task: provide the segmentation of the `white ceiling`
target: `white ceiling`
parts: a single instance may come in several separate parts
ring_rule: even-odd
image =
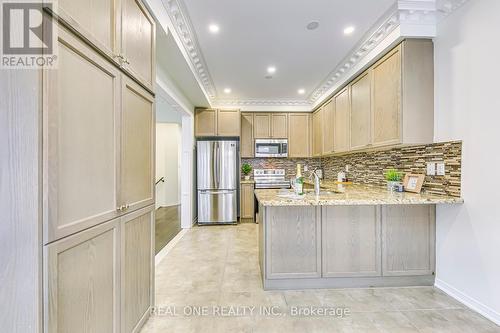
[[[233,0],[183,0],[185,14],[190,20],[216,90],[216,99],[249,100],[306,100],[309,95],[343,59],[380,17],[394,4],[394,0],[257,0],[250,1]],[[272,79],[265,79],[267,65],[275,65],[277,70]],[[312,31],[307,30],[306,25],[313,20],[320,21],[319,29]],[[352,35],[344,36],[343,29],[350,24],[357,28]],[[219,24],[220,32],[216,34],[209,33],[208,26],[213,23]],[[296,92],[300,88],[305,88],[306,94],[301,96]],[[232,89],[232,94],[226,94],[222,91],[228,86]]]

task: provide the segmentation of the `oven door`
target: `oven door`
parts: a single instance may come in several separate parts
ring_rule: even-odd
[[[256,139],[255,142],[255,157],[287,157],[287,140],[272,140]]]

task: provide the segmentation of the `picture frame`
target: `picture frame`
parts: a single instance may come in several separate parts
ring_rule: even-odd
[[[425,177],[425,175],[421,174],[406,174],[404,178],[403,184],[404,186],[404,191],[408,192],[419,193],[421,192],[421,190]]]

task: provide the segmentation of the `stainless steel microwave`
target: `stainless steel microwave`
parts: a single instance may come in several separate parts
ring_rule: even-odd
[[[288,139],[255,139],[255,157],[288,157]]]

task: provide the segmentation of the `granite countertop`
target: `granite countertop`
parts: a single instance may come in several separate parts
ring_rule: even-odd
[[[384,187],[360,184],[342,185],[338,185],[330,181],[324,181],[321,185],[321,192],[319,196],[315,195],[314,190],[307,190],[305,195],[298,196],[291,190],[259,189],[255,190],[256,198],[263,206],[295,206],[338,205],[383,205],[406,204],[459,204],[464,202],[462,198],[424,193],[418,194],[406,192],[401,193],[397,192],[390,192]]]

